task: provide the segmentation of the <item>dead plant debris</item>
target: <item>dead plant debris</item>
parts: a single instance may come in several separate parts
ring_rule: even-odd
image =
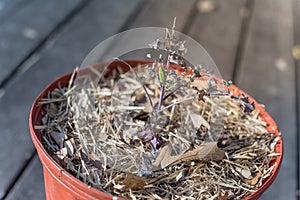
[[[269,133],[266,128],[267,124],[260,119],[260,114],[258,110],[248,113],[244,112],[237,101],[227,96],[221,96],[217,98],[206,96],[199,99],[195,98],[181,104],[177,104],[165,109],[170,103],[180,101],[195,90],[179,90],[161,106],[162,110],[157,120],[156,125],[157,138],[151,137],[151,129],[147,128],[149,124],[151,106],[140,85],[131,73],[124,73],[117,77],[108,78],[97,85],[86,77],[82,78],[89,87],[75,88],[72,78],[68,87],[59,87],[50,92],[47,98],[41,99],[40,104],[46,111],[41,123],[35,126],[41,131],[43,144],[50,155],[65,169],[85,183],[95,188],[115,195],[133,199],[239,199],[256,190],[270,174],[276,163],[271,163],[277,155],[274,150],[280,136]],[[152,101],[153,106],[157,105],[159,97],[159,87],[154,82],[145,86]],[[90,104],[97,101],[97,105]]]

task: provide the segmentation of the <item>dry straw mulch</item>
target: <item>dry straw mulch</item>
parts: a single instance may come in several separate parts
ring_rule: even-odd
[[[102,191],[108,192],[114,195],[134,199],[240,199],[256,190],[270,174],[272,170],[277,164],[271,162],[278,155],[275,151],[275,146],[281,136],[277,136],[268,132],[266,128],[267,124],[260,119],[260,114],[258,110],[248,113],[242,112],[239,102],[227,96],[222,96],[215,98],[206,96],[203,100],[193,99],[175,105],[165,109],[156,120],[156,128],[159,138],[164,142],[153,142],[153,137],[146,139],[149,134],[149,112],[149,105],[141,87],[132,74],[124,73],[117,77],[106,78],[98,83],[85,76],[80,77],[81,86],[74,84],[74,75],[71,79],[69,86],[59,87],[48,93],[48,97],[40,100],[39,104],[44,108],[46,113],[41,122],[35,128],[41,131],[43,144],[50,155],[64,168],[83,182]],[[174,94],[162,107],[169,105],[193,94],[193,91],[184,89]],[[156,82],[145,85],[155,105],[159,96],[159,89]],[[153,145],[162,145],[157,147],[153,149]]]

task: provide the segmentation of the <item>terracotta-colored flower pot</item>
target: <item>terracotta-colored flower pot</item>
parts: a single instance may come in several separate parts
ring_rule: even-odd
[[[50,84],[38,95],[33,104],[30,111],[29,123],[31,136],[43,166],[46,196],[48,200],[65,199],[115,199],[123,199],[114,197],[110,194],[95,189],[85,184],[69,173],[58,164],[47,152],[43,146],[41,141],[42,139],[40,131],[34,128],[34,125],[41,124],[41,120],[45,113],[42,106],[37,106],[40,99],[46,97],[49,91],[51,91],[58,87],[58,85],[67,86],[70,78],[72,77],[70,73],[59,78]],[[258,199],[263,193],[272,183],[276,177],[279,171],[283,155],[283,146],[282,139],[280,139],[276,146],[275,151],[280,154],[273,162],[272,164],[276,164],[272,171],[271,175],[264,181],[262,186],[258,188],[255,192],[244,198],[245,199]],[[249,97],[251,101],[256,102],[256,108],[261,112],[261,117],[268,125],[267,129],[270,133],[279,134],[279,132],[276,124],[267,112],[253,99]],[[131,66],[135,66],[146,63],[145,61],[127,61]],[[230,87],[234,93],[237,94],[245,93],[235,86]],[[113,62],[110,67],[124,66],[124,63],[120,62]]]

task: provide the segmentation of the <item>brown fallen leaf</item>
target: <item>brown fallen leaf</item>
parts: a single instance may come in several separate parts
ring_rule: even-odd
[[[262,175],[260,172],[258,172],[253,179],[252,179],[250,184],[252,185],[256,185],[260,179]]]
[[[191,112],[190,117],[192,122],[195,128],[198,129],[202,126],[200,125],[204,125],[207,129],[210,129],[210,125],[209,124],[200,114],[192,113]]]
[[[202,144],[195,149],[184,153],[180,155],[176,156],[171,156],[171,148],[172,148],[170,143],[162,148],[157,158],[153,164],[153,171],[154,171],[166,168],[165,167],[187,161],[193,161],[204,160],[208,161],[210,160],[217,161],[221,161],[225,156],[225,151],[222,150],[218,148],[217,143],[218,142],[203,142]]]
[[[145,189],[144,188],[147,183],[147,179],[144,177],[139,176],[132,174],[127,174],[127,175],[124,180],[123,183],[124,184],[126,189],[139,190]]]
[[[159,154],[158,155],[154,163],[153,162],[153,167],[152,171],[156,171],[164,168],[161,165],[163,161],[163,160],[168,159],[171,155],[172,148],[170,143],[168,143],[168,144],[162,147]]]

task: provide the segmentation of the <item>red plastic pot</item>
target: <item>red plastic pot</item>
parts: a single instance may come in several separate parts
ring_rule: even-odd
[[[42,106],[38,106],[39,99],[46,97],[49,91],[51,91],[58,87],[58,85],[67,86],[72,74],[68,74],[59,78],[50,84],[38,95],[33,104],[30,111],[29,123],[31,136],[43,166],[46,196],[48,200],[67,199],[116,199],[123,199],[114,197],[110,194],[95,189],[85,184],[69,173],[58,164],[47,152],[43,146],[41,141],[42,139],[40,131],[34,128],[35,124],[40,124],[41,120],[45,113]],[[273,169],[270,176],[265,180],[262,186],[258,188],[255,192],[244,198],[248,200],[253,199],[258,199],[263,193],[272,183],[275,179],[279,171],[283,155],[283,146],[282,139],[280,139],[276,146],[275,151],[280,154],[272,163],[277,165]],[[273,119],[270,116],[253,98],[249,97],[251,101],[256,102],[256,108],[260,110],[261,117],[268,125],[267,129],[271,133],[278,135],[279,133],[277,126]],[[127,61],[132,66],[136,66],[139,64],[145,64],[145,61]],[[233,93],[238,94],[245,93],[235,86],[231,87]],[[126,66],[121,62],[113,62],[109,67]],[[103,66],[105,64],[99,64],[97,67]]]

